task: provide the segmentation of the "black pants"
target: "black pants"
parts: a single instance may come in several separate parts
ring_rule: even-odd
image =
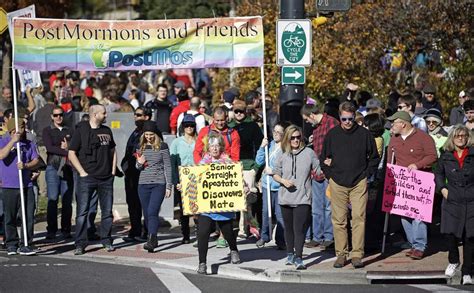
[[[308,219],[311,212],[311,205],[299,205],[295,207],[291,207],[286,205],[280,205],[284,224],[286,245],[288,253],[294,253],[298,257],[302,257],[303,249],[307,227],[308,227]]]
[[[20,196],[20,189],[3,188],[0,195],[3,201],[5,229],[5,243],[6,247],[19,247],[19,238],[17,228],[17,221],[19,212],[21,207]],[[29,246],[33,240],[34,223],[35,201],[35,197],[32,186],[29,188],[24,188],[26,223],[28,241],[26,243],[23,237],[23,231],[21,234],[22,242]]]
[[[199,263],[206,263],[208,248],[208,244],[209,236],[213,229],[213,221],[210,217],[199,215],[198,243]],[[216,222],[224,236],[224,239],[228,242],[230,250],[237,250],[236,238],[234,237],[233,230],[233,220],[226,221],[216,221]]]
[[[141,223],[142,215],[142,209],[140,201],[138,194],[138,184],[139,174],[126,174],[124,178],[125,183],[126,197],[126,203],[127,203],[130,222],[131,227],[128,233],[128,237],[138,237],[142,235],[142,221]]]
[[[474,246],[474,237],[469,238],[464,236],[463,243],[463,261],[461,270],[463,275],[471,275],[472,273],[473,252]],[[448,259],[450,264],[459,263],[460,259],[459,253],[458,244],[461,240],[452,234],[446,235],[448,248]]]

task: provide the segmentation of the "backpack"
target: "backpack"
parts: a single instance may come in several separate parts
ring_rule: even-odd
[[[232,145],[232,141],[231,134],[234,129],[232,128],[228,128],[227,135],[227,140],[229,144],[230,147]],[[209,136],[209,135],[211,131],[211,127],[209,126],[207,126],[208,131],[207,135]],[[199,115],[201,115],[200,113]]]

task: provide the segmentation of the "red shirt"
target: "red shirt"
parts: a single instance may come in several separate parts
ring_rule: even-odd
[[[454,156],[457,160],[459,164],[461,169],[463,168],[464,161],[467,156],[469,152],[468,148],[465,148],[462,153],[460,157],[459,156],[457,151],[455,149],[454,154]]]
[[[339,121],[333,117],[323,112],[323,116],[319,124],[314,128],[313,133],[313,149],[315,153],[322,162],[325,158],[320,158],[324,142],[324,140],[331,129],[339,125]],[[317,181],[321,181],[325,179],[325,175],[322,171],[319,175],[312,173],[312,178]]]

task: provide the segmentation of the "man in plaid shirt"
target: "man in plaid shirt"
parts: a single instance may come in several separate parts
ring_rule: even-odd
[[[324,249],[330,246],[334,243],[333,231],[331,219],[331,209],[330,202],[326,197],[326,190],[328,185],[328,181],[322,172],[320,175],[313,174],[312,179],[312,227],[313,235],[311,240],[305,244],[306,247],[315,247],[320,246]],[[302,107],[301,114],[304,121],[311,124],[314,128],[312,136],[312,143],[314,151],[320,160],[324,160],[324,158],[320,158],[323,146],[324,139],[329,131],[336,126],[339,125],[339,121],[326,113],[320,113],[319,106],[307,104]],[[307,238],[310,239],[310,231],[308,228]]]

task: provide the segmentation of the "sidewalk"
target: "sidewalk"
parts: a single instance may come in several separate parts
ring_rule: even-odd
[[[426,282],[444,282],[458,284],[460,276],[456,276],[453,280],[445,280],[444,271],[447,264],[447,253],[433,248],[423,260],[415,261],[405,256],[403,251],[387,248],[388,252],[384,257],[378,253],[364,257],[365,268],[356,270],[349,264],[341,269],[334,269],[332,265],[335,259],[333,251],[322,251],[318,248],[304,248],[304,261],[308,268],[304,271],[296,271],[293,266],[285,266],[286,252],[277,250],[273,243],[268,243],[265,248],[256,248],[254,238],[243,240],[238,242],[238,246],[242,263],[238,265],[229,264],[228,248],[222,249],[215,248],[215,242],[209,242],[208,263],[208,273],[216,274],[220,276],[250,280],[254,280],[280,282],[344,284],[365,284],[373,282],[388,282],[395,279],[411,280],[416,279],[422,279]],[[156,253],[149,253],[142,249],[143,243],[125,243],[122,239],[126,234],[129,228],[127,219],[117,215],[125,215],[124,209],[118,209],[115,216],[120,220],[114,222],[113,234],[116,251],[109,253],[102,249],[99,242],[93,242],[87,247],[85,256],[73,256],[74,244],[73,238],[65,241],[58,237],[58,242],[51,243],[44,240],[45,232],[45,222],[38,223],[35,227],[35,244],[42,250],[40,254],[65,258],[83,259],[89,261],[109,262],[137,266],[145,266],[150,267],[158,264],[182,270],[196,271],[198,263],[198,251],[192,244],[182,245],[181,240],[180,228],[176,221],[160,228],[159,238],[159,246]]]

